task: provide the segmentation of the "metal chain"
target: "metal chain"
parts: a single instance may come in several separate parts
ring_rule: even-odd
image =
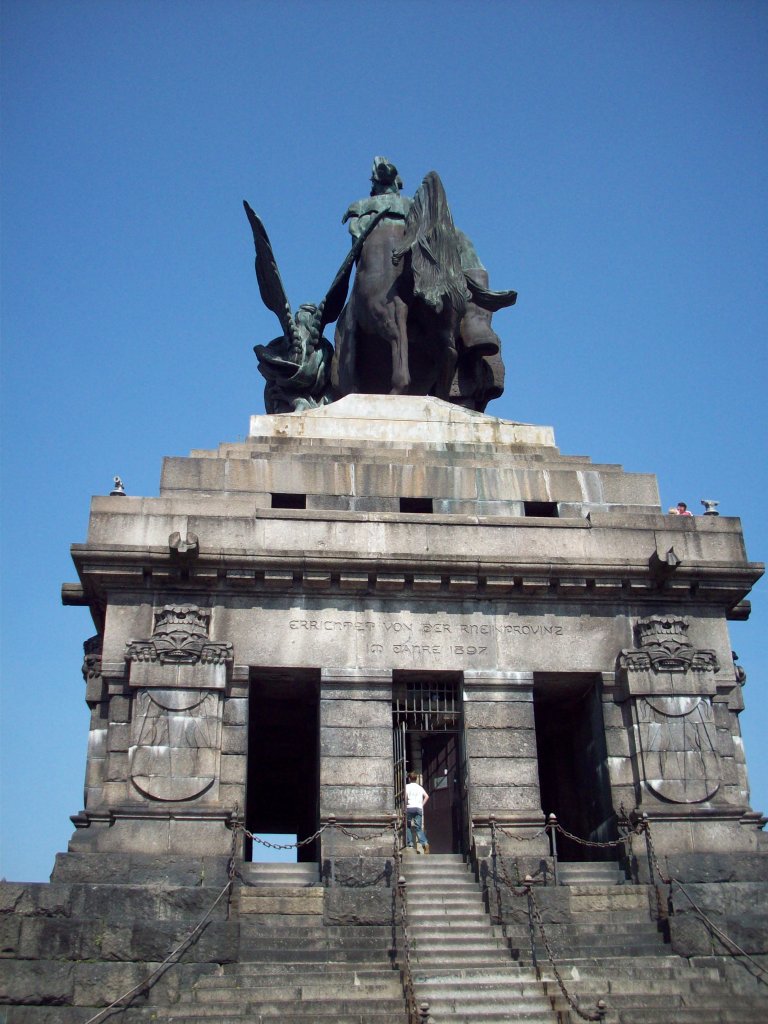
[[[548,825],[547,828],[553,827],[563,835],[580,845],[587,847],[606,848],[619,846],[626,842],[630,841],[633,835],[640,835],[644,831],[642,824],[636,827],[633,831],[626,833],[617,840],[605,841],[590,841],[582,839],[566,830],[557,820],[553,825]]]
[[[277,850],[285,850],[294,849],[305,846],[317,839],[330,825],[330,823],[325,824],[318,829],[315,833],[304,839],[291,843],[280,844],[269,841],[253,833],[240,823],[236,823],[234,827],[237,830],[242,832],[245,836],[254,841],[267,848]]]
[[[679,880],[671,875],[667,877],[662,871],[653,841],[652,833],[649,821],[645,820],[640,825],[645,832],[653,866],[663,884],[668,885],[672,897],[673,885],[678,887],[701,919],[726,943],[737,952],[728,954],[732,956],[737,955],[745,957],[756,967],[760,973],[759,981],[766,983],[763,976],[768,977],[768,971],[716,925],[696,903]]]
[[[503,853],[495,838],[495,830],[499,827],[492,821],[491,826],[492,837],[496,855],[500,864],[503,881],[514,897],[521,898],[526,897],[540,931],[551,966],[559,987],[565,999],[578,1016],[587,1021],[603,1021],[605,1016],[605,1004],[603,1000],[598,1000],[597,1009],[593,1014],[584,1013],[568,992],[555,962],[539,909],[534,897],[532,884],[527,881],[525,883],[513,882],[509,875]],[[538,966],[536,962],[535,948],[532,948],[533,961],[538,974]]]
[[[535,899],[531,885],[524,885],[525,894],[528,898],[546,950],[554,976],[563,995],[569,1005],[580,1018],[586,1021],[602,1021],[605,1017],[606,1004],[602,999],[598,1001],[596,1011],[591,1013],[584,1011],[569,993],[556,964],[544,926],[543,920],[537,903]]]
[[[103,1019],[105,1014],[125,1003],[124,1010],[129,1004],[125,1002],[144,989],[149,989],[166,968],[177,962],[175,958],[190,944],[193,939],[204,926],[218,904],[231,889],[233,884],[231,875],[226,883],[204,915],[192,929],[161,963],[139,983],[106,1006],[101,1009],[84,1023],[93,1024]]]
[[[653,865],[661,880],[664,884],[671,885],[673,878],[665,876],[661,869],[660,863],[654,846],[650,823],[645,819],[639,827],[645,834]]]
[[[409,1020],[409,1024],[418,1024],[422,1019],[418,1009],[414,987],[411,957],[410,938],[408,928],[407,903],[405,878],[402,872],[402,852],[400,844],[400,830],[402,826],[402,815],[397,815],[393,821],[393,856],[397,876],[395,890],[396,906],[399,910],[401,927],[403,938],[403,961],[402,966],[404,975],[403,979]]]
[[[322,835],[327,829],[331,828],[341,832],[349,838],[355,841],[362,840],[371,840],[383,837],[389,834],[390,829],[388,828],[376,833],[355,834],[344,826],[334,821],[328,821],[319,828],[316,832],[304,839],[291,843],[280,844],[269,841],[253,833],[240,823],[237,823],[232,827],[254,841],[267,848],[277,850],[285,850],[296,849],[310,844]]]

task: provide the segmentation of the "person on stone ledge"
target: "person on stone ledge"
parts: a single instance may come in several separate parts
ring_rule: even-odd
[[[425,854],[429,854],[429,844],[423,826],[423,809],[430,797],[417,781],[418,775],[413,771],[409,773],[406,789],[407,838],[409,847]]]
[[[688,510],[686,502],[678,502],[676,508],[673,513],[680,516],[691,517],[694,515]]]

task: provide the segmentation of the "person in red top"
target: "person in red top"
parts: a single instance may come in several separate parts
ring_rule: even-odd
[[[693,514],[689,511],[685,502],[678,502],[677,505],[676,514],[681,516],[692,517]]]

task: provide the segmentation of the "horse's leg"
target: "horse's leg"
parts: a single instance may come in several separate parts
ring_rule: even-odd
[[[405,302],[398,297],[394,297],[393,306],[394,319],[389,325],[393,330],[390,340],[392,355],[392,381],[391,394],[405,394],[410,384],[407,325],[408,308]]]

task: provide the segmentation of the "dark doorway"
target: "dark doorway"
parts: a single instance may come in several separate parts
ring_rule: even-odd
[[[467,848],[465,799],[467,789],[464,779],[466,768],[462,742],[462,722],[459,677],[456,673],[396,672],[393,679],[393,704],[395,788],[398,809],[403,809],[405,773],[415,770],[429,798],[423,817],[431,853],[465,853]]]
[[[599,677],[589,674],[535,674],[534,705],[540,791],[543,812],[556,814],[559,823],[568,831],[585,840],[602,841],[617,838],[616,818],[612,806]],[[557,841],[559,858],[568,861],[615,859],[616,851],[583,846],[558,834]]]
[[[460,785],[459,775],[460,763],[458,747],[460,736],[456,733],[435,733],[422,736],[422,763],[423,785],[430,797],[425,812],[425,823],[431,853],[447,853],[460,852],[462,847]]]
[[[255,834],[276,833],[296,835],[300,841],[317,830],[319,800],[318,727],[319,681],[317,673],[296,670],[266,671],[258,670],[253,673],[250,685],[246,814],[246,827]],[[316,861],[318,852],[314,843],[298,848],[298,861]],[[249,840],[245,851],[246,859],[259,859],[259,845]]]

